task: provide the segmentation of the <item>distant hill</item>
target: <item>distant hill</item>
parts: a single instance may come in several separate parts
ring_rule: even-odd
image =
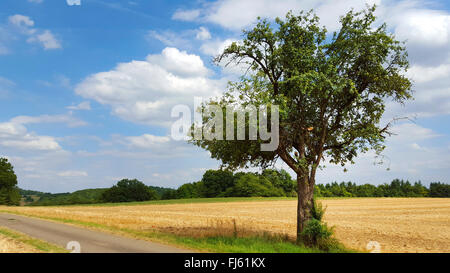
[[[20,189],[20,193],[22,196],[22,204],[30,206],[43,206],[60,205],[83,204],[92,204],[101,202],[101,194],[109,188],[96,188],[94,189],[89,189],[81,190],[70,193],[48,193],[37,191]],[[161,187],[148,186],[157,192],[158,196],[162,196],[169,191],[173,191],[173,189]]]

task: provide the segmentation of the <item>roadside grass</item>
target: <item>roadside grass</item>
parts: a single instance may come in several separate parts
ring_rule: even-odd
[[[49,220],[57,222],[61,222],[99,231],[107,232],[118,235],[155,242],[172,245],[173,246],[191,250],[195,252],[235,253],[323,253],[327,252],[336,253],[347,253],[356,251],[347,248],[340,244],[333,244],[328,251],[324,251],[317,248],[312,248],[301,244],[297,244],[291,239],[283,235],[276,235],[267,233],[244,236],[217,235],[202,237],[188,236],[155,230],[148,230],[144,231],[127,228],[121,228],[95,223],[63,218],[39,216],[25,213],[14,212],[2,209],[0,212],[11,213],[31,217]]]
[[[68,253],[69,251],[65,249],[50,243],[37,239],[31,237],[22,233],[14,231],[4,227],[0,227],[0,235],[9,238],[26,246],[27,249],[32,249],[31,253],[41,252],[50,253]]]

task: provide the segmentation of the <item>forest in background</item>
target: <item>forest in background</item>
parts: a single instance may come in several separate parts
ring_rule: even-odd
[[[232,172],[224,170],[207,170],[200,181],[181,185],[177,189],[149,186],[138,180],[123,179],[111,188],[103,188],[82,190],[71,193],[59,193],[55,194],[21,189],[22,205],[40,206],[57,205],[86,204],[141,201],[177,199],[227,197],[297,197],[296,182],[285,170],[266,169],[260,173],[246,172]],[[334,182],[326,184],[316,184],[315,189],[315,197],[450,197],[450,184],[434,182],[427,187],[419,181],[413,183],[407,180],[396,179],[388,183],[378,185],[366,184],[359,185],[353,182]]]

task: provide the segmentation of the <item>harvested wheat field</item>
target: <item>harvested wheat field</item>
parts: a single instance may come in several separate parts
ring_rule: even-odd
[[[295,236],[296,226],[296,201],[292,200],[266,201],[244,202],[175,204],[157,205],[110,206],[31,207],[1,208],[3,210],[14,211],[29,215],[85,221],[121,228],[128,228],[142,231],[156,229],[169,232],[194,236],[203,236],[215,234],[233,233],[235,225],[239,236],[258,232],[266,232],[287,234],[291,236]],[[348,247],[355,249],[365,250],[368,241],[377,241],[381,246],[381,252],[450,252],[450,199],[418,198],[351,198],[349,199],[329,199],[321,200],[322,204],[327,207],[325,221],[330,225],[335,227],[336,237]]]
[[[33,253],[38,252],[36,249],[30,246],[8,237],[4,236],[0,234],[0,253]]]

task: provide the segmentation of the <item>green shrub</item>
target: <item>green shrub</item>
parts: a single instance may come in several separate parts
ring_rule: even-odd
[[[318,221],[322,221],[323,217],[325,213],[326,208],[323,208],[322,204],[314,199],[312,204],[311,215],[312,218],[318,220]]]
[[[309,245],[317,245],[321,239],[322,240],[329,239],[333,234],[333,230],[326,225],[326,223],[324,223],[318,220],[313,218],[307,222],[302,233],[303,238],[304,236],[305,242]]]
[[[302,241],[305,244],[309,246],[317,247],[324,250],[328,250],[337,246],[338,242],[332,238],[334,232],[332,227],[328,227],[322,220],[325,213],[325,208],[323,208],[321,203],[320,203],[315,200],[313,200],[311,211],[311,218],[306,224],[301,235]]]

